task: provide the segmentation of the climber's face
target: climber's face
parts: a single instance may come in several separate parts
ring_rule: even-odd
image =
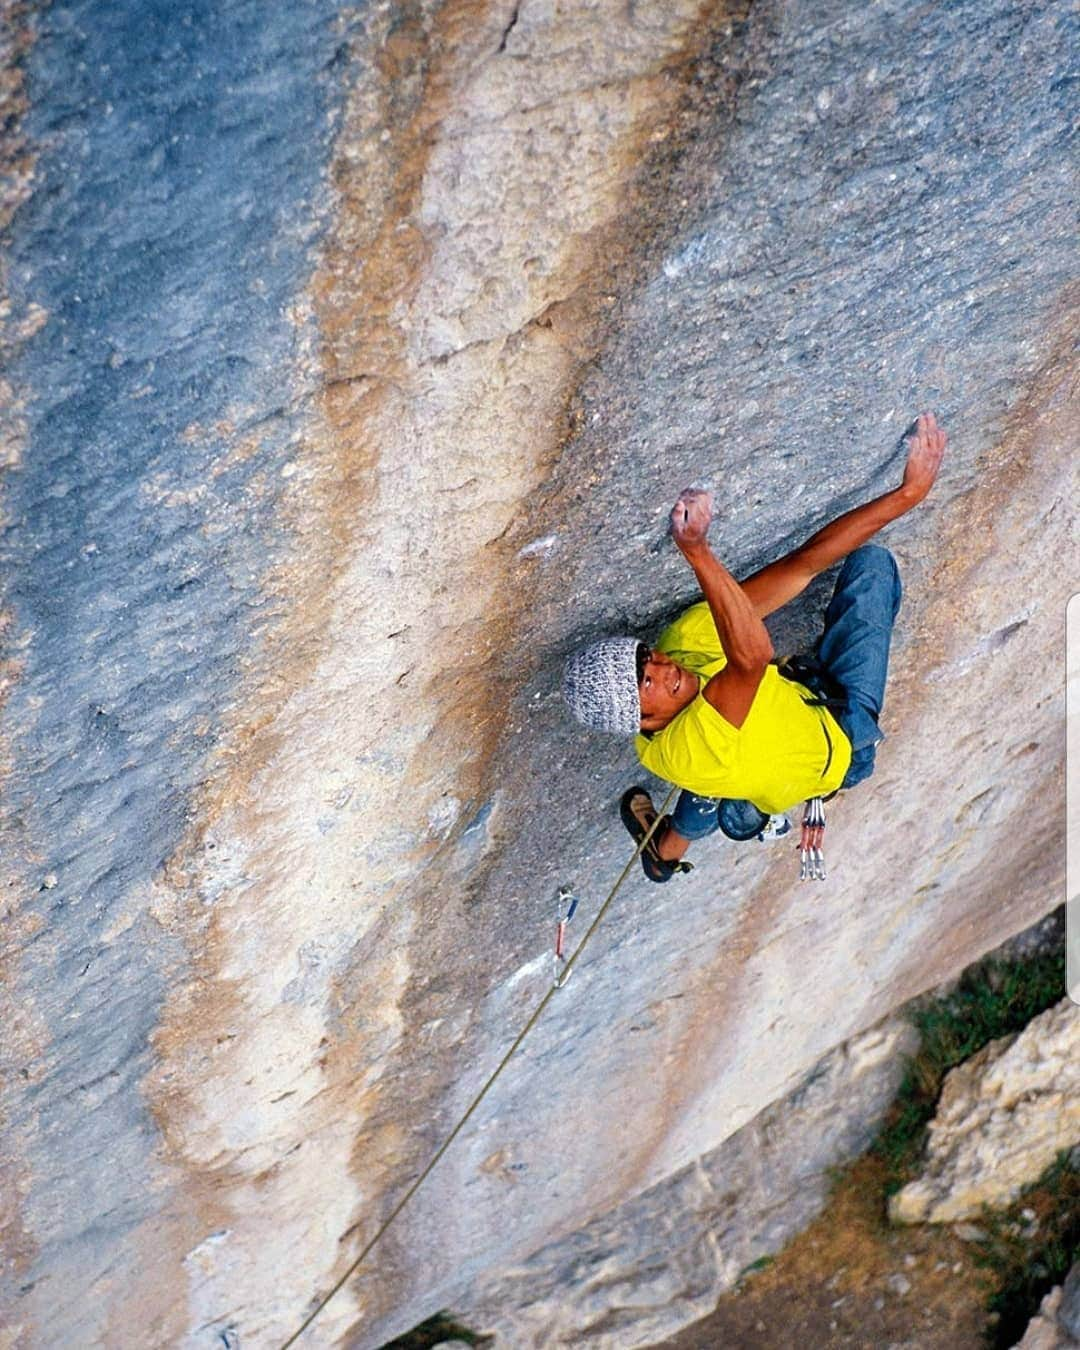
[[[675,662],[665,653],[653,649],[646,659],[642,676],[638,686],[641,711],[641,730],[654,732],[666,725],[696,697],[700,682],[699,677]]]

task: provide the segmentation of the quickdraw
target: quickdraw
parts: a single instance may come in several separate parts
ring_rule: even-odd
[[[826,874],[823,850],[822,846],[826,824],[823,800],[819,797],[814,797],[807,800],[803,819],[800,846],[800,881],[813,880],[825,881]]]
[[[554,955],[553,985],[560,989],[569,977],[569,972],[565,971],[567,959],[564,953],[566,930],[576,910],[578,902],[570,887],[560,886],[557,896],[557,911],[559,916],[557,924]],[[565,905],[567,907],[565,917],[562,912]]]

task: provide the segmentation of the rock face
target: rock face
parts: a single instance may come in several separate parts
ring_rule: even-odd
[[[1055,1007],[1037,1017],[1019,1035],[997,1039],[946,1075],[934,1121],[930,1122],[924,1173],[890,1198],[890,1218],[900,1222],[946,1222],[976,1216],[983,1206],[1004,1207],[1012,1202],[1025,1184],[1035,1181],[1060,1152],[1080,1142],[1080,1009],[1067,997]]]
[[[483,1279],[455,1299],[455,1314],[469,1325],[495,1337],[495,1344],[522,1350],[578,1346],[609,1350],[656,1343],[711,1312],[719,1299],[753,1263],[778,1250],[821,1211],[830,1187],[829,1169],[864,1150],[900,1085],[904,1054],[914,1052],[918,1038],[909,1022],[885,1022],[827,1055],[794,1091],[681,1172],[494,1278]]]
[[[1072,1268],[1063,1285],[1053,1289],[1044,1298],[1037,1315],[1032,1320],[1015,1350],[1073,1350],[1080,1345],[1080,1264]]]
[[[820,1058],[1053,907],[1061,896],[1061,645],[1074,473],[1072,127],[1074,17],[1050,3],[850,4],[464,0],[279,6],[55,3],[3,6],[3,243],[3,885],[0,1305],[11,1346],[280,1344],[340,1280],[308,1343],[372,1347],[709,1155],[797,1084]],[[556,689],[571,645],[610,628],[649,632],[693,591],[661,532],[672,498],[691,479],[721,487],[715,547],[742,574],[897,479],[900,432],[927,405],[953,430],[953,451],[932,499],[888,533],[906,582],[877,777],[831,811],[829,885],[799,888],[789,855],[711,841],[695,874],[657,894],[635,873],[567,986],[431,1178],[355,1276],[349,1267],[457,1120],[547,989],[557,885],[574,883],[588,919],[626,858],[612,805],[635,772],[632,752],[569,726]],[[820,587],[777,623],[778,647],[806,641],[820,617]]]

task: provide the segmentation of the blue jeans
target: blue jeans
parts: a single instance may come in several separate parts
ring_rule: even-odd
[[[865,545],[847,556],[826,613],[823,634],[816,647],[817,658],[847,696],[847,706],[835,715],[852,745],[852,760],[841,786],[849,789],[873,773],[876,746],[884,737],[877,724],[883,705],[892,630],[900,607],[902,591],[897,565],[888,550],[876,545]]]
[[[841,786],[849,789],[872,775],[877,744],[885,737],[877,725],[883,704],[892,631],[901,602],[902,588],[896,563],[887,549],[870,543],[849,554],[842,567],[825,616],[823,633],[815,648],[816,658],[847,697],[847,707],[833,712],[852,745],[852,760]],[[686,839],[697,840],[721,828],[732,838],[752,838],[769,818],[750,802],[706,797],[682,790],[671,818],[674,829]]]

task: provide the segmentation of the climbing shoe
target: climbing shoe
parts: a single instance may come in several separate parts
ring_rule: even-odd
[[[648,793],[643,787],[636,786],[627,790],[620,801],[620,815],[623,823],[638,846],[645,837],[656,818],[656,813]],[[656,883],[667,883],[676,872],[689,872],[693,865],[684,861],[673,862],[663,859],[657,849],[657,838],[670,822],[670,816],[664,815],[648,844],[640,853],[640,858],[646,877]]]
[[[757,835],[758,841],[764,843],[773,842],[783,838],[791,832],[791,822],[785,814],[773,814],[768,817],[767,823]]]

